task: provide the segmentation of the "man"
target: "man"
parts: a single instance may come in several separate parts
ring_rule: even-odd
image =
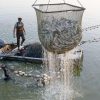
[[[24,34],[25,36],[25,31],[23,21],[22,23],[22,18],[18,18],[18,22],[16,23],[14,27],[13,34],[13,35],[15,39],[15,35],[16,33],[17,43],[18,49],[19,51],[20,43],[20,38],[22,38],[21,45],[24,43],[25,39]]]
[[[0,64],[0,68],[3,70],[5,78],[4,76],[4,80],[7,81],[11,79],[11,77],[9,75],[8,69],[6,65],[2,64]]]

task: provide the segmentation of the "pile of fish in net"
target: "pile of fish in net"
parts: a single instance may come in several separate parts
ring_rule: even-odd
[[[68,51],[72,49],[78,45],[82,37],[81,31],[81,27],[80,26],[77,22],[78,21],[67,20],[69,19],[62,18],[58,20],[53,18],[50,22],[48,21],[42,21],[41,24],[41,31],[39,35],[40,39],[41,40],[44,47],[49,51],[60,53],[65,53],[63,52]]]

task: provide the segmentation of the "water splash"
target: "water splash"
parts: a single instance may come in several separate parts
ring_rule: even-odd
[[[60,55],[52,53],[45,51],[44,54],[44,58],[48,59],[49,60],[44,61],[45,71],[45,73],[51,77],[51,81],[50,79],[49,85],[47,85],[43,94],[43,100],[73,100],[75,97],[80,96],[82,96],[75,90],[74,89],[74,83],[73,68],[75,64],[76,62],[77,64],[77,56],[76,58],[71,55],[73,53],[69,52],[68,52],[64,54],[60,54]],[[80,55],[80,57],[79,60],[81,57]]]

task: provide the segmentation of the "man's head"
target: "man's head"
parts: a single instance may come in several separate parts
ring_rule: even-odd
[[[20,17],[19,16],[18,21],[21,22],[22,18]]]

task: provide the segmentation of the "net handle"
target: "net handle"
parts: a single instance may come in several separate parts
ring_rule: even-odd
[[[37,0],[35,0],[34,4],[32,5],[34,6],[36,4]],[[65,0],[61,0],[65,3],[66,3]],[[49,5],[50,1],[50,0],[48,2]],[[48,7],[47,6],[47,8],[48,8]]]

